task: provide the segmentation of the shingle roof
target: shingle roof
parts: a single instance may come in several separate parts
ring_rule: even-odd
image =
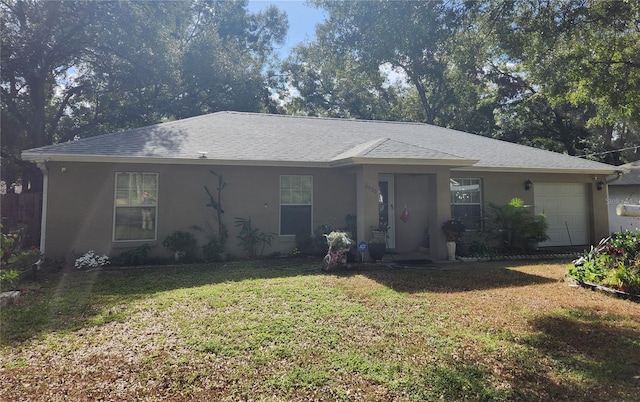
[[[608,185],[614,186],[621,185],[621,186],[628,185],[640,185],[640,160],[619,166],[617,168],[626,172],[620,179],[612,182]]]
[[[210,114],[28,150],[23,152],[23,158],[28,160],[93,161],[118,160],[193,163],[204,151],[209,162],[266,165],[308,164],[329,166],[352,163],[445,164],[452,166],[469,166],[489,170],[532,170],[613,173],[616,167],[583,159],[426,124],[412,123],[337,119],[234,112],[219,112]]]

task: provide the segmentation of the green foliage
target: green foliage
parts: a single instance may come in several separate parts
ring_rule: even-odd
[[[215,217],[218,228],[218,232],[217,236],[207,235],[208,241],[207,245],[203,246],[208,249],[204,252],[211,256],[215,249],[219,249],[218,253],[224,252],[224,248],[228,237],[228,233],[226,227],[222,221],[222,216],[224,213],[221,202],[222,191],[226,185],[222,175],[219,175],[210,169],[210,173],[216,177],[217,181],[216,195],[215,197],[205,184],[204,188],[209,198],[209,202],[206,206],[212,208],[215,212]]]
[[[489,257],[493,255],[493,253],[491,249],[486,241],[474,240],[469,246],[468,250],[469,256],[480,257]]]
[[[295,238],[296,244],[296,250],[301,253],[309,253],[313,245],[313,237],[309,233],[303,232],[296,234]]]
[[[569,275],[580,281],[603,285],[623,291],[640,295],[640,235],[629,231],[615,233],[610,237],[602,239],[597,247],[592,247],[568,269]]]
[[[130,250],[128,250],[122,253],[113,260],[113,264],[121,266],[128,266],[145,265],[148,260],[148,254],[152,247],[145,243],[142,245]]]
[[[404,116],[397,104],[400,99],[399,91],[395,85],[387,85],[384,78],[377,69],[365,69],[353,54],[337,52],[332,48],[315,43],[311,43],[295,47],[289,58],[283,63],[282,70],[286,73],[287,81],[279,87],[283,99],[288,99],[285,107],[288,114],[302,114],[327,117],[390,120],[401,120]],[[297,90],[297,96],[289,96],[292,87]]]
[[[331,226],[327,224],[323,224],[318,226],[314,229],[313,233],[311,253],[314,255],[324,256],[327,253],[328,247],[325,236],[326,235],[332,232]]]
[[[23,230],[17,230],[7,234],[0,232],[0,268],[5,267],[16,259],[17,255],[21,252],[21,248],[23,236]],[[0,223],[0,231],[3,227]]]
[[[286,15],[273,6],[254,14],[249,12],[244,1],[142,2],[134,1],[110,2],[6,0],[0,3],[2,86],[2,103],[3,163],[7,154],[17,159],[21,150],[93,135],[143,126],[169,120],[225,110],[259,111],[272,103],[268,95],[267,65],[276,50],[275,45],[285,39],[287,24]]]
[[[0,289],[1,291],[14,289],[18,281],[19,275],[18,270],[11,268],[4,268],[0,270]]]
[[[31,249],[22,251],[16,254],[14,254],[9,258],[8,263],[11,267],[20,271],[24,271],[32,268],[32,266],[42,258],[42,254],[40,252],[36,247],[32,247]]]
[[[534,243],[549,239],[546,233],[548,225],[543,214],[534,215],[531,210],[530,206],[524,204],[523,200],[518,198],[513,198],[508,204],[502,205],[497,205],[489,202],[486,207],[485,228],[489,239],[499,240],[502,248],[508,251],[531,249]]]
[[[240,245],[249,258],[253,258],[264,253],[264,250],[267,245],[270,245],[274,235],[273,233],[263,233],[260,229],[252,227],[251,218],[247,218],[235,217],[236,222],[235,226],[240,228],[240,231],[237,237],[240,241]]]
[[[224,242],[219,239],[215,234],[209,233],[206,238],[207,242],[202,246],[203,254],[205,261],[220,261],[222,257],[221,256],[224,251]]]
[[[65,265],[66,261],[64,257],[47,257],[45,256],[41,265],[40,268],[45,271],[59,271],[63,269]]]
[[[421,121],[569,154],[589,154],[627,148],[621,152],[597,154],[590,157],[616,164],[637,160],[640,154],[635,145],[640,143],[640,35],[637,21],[640,14],[640,3],[632,1],[551,0],[547,1],[499,0],[449,2],[436,0],[426,2],[373,0],[340,2],[328,0],[313,0],[312,4],[327,11],[328,19],[317,28],[317,40],[297,47],[282,65],[287,81],[280,86],[281,99],[291,100],[284,106],[288,113],[369,119]],[[297,90],[296,96],[291,96],[291,87]]]
[[[0,308],[0,354],[3,360],[3,385],[3,400],[64,400],[72,392],[76,400],[116,399],[127,400],[141,399],[140,395],[157,395],[164,400],[205,399],[214,393],[209,379],[214,374],[218,385],[212,400],[429,401],[501,401],[562,400],[637,400],[638,348],[639,321],[635,304],[567,289],[556,282],[565,268],[555,264],[470,264],[451,269],[394,269],[380,265],[348,275],[320,275],[315,260],[260,263],[234,262],[225,267],[198,265],[103,272],[88,275],[50,275],[39,288],[22,297],[18,307]],[[135,356],[114,382],[113,368],[121,364],[123,354],[136,352]],[[48,382],[23,381],[35,372]],[[67,381],[71,372],[92,374],[75,376],[73,382]],[[120,381],[137,385],[133,387],[120,387]]]
[[[6,234],[0,232],[0,289],[14,289],[18,282],[21,272],[31,269],[35,263],[42,259],[42,255],[35,246],[28,250],[20,250],[21,236],[21,232]],[[2,226],[0,223],[0,230]]]
[[[162,243],[164,247],[174,252],[176,259],[183,259],[187,261],[193,260],[196,252],[197,240],[192,233],[183,231],[176,231],[165,238]]]

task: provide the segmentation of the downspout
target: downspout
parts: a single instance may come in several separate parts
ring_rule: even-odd
[[[623,176],[624,172],[625,171],[620,170],[616,170],[615,173],[616,173],[616,177],[609,179],[605,180],[607,185],[616,181],[617,181]]]
[[[45,253],[45,248],[47,215],[48,199],[48,192],[49,172],[45,161],[41,161],[36,163],[38,167],[39,167],[43,174],[43,185],[42,189],[43,193],[42,200],[41,222],[41,226],[40,233],[41,231],[40,242],[40,251],[43,256]]]

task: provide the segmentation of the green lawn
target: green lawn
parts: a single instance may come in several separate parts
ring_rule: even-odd
[[[564,280],[567,264],[488,263],[456,264],[399,270],[376,264],[328,274],[320,273],[318,262],[264,261],[96,272],[74,272],[44,275],[37,284],[27,284],[29,289],[18,304],[1,310],[0,379],[0,400],[244,400],[267,401],[295,400],[396,401],[454,400],[637,400],[640,393],[640,304],[569,286]]]

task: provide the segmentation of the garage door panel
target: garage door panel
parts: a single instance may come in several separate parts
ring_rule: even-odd
[[[543,213],[546,217],[549,227],[547,233],[550,239],[545,242],[540,243],[540,246],[556,246],[585,245],[589,243],[589,214],[587,192],[587,185],[579,183],[536,183],[534,189],[534,204],[536,213]]]

